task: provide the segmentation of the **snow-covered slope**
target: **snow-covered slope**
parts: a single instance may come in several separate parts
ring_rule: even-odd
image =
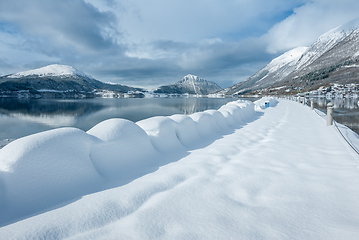
[[[358,60],[359,52],[359,17],[322,35],[308,48],[302,47],[291,50],[273,60],[265,67],[249,78],[242,82],[224,90],[223,93],[228,94],[232,94],[249,92],[270,87],[273,88],[283,87],[283,91],[288,90],[299,91],[296,89],[312,90],[331,83],[354,83],[358,82],[359,76]]]
[[[310,48],[306,51],[298,62],[294,71],[282,80],[276,87],[280,85],[285,85],[285,82],[290,83],[293,87],[302,88],[307,91],[317,89],[321,86],[333,83],[345,84],[352,83],[358,83],[359,75],[359,66],[358,62],[359,48],[359,18],[332,30],[319,37],[316,42],[312,44]]]
[[[71,66],[66,65],[52,64],[54,65],[49,65],[44,67],[32,70],[20,72],[19,73],[11,74],[6,77],[11,78],[18,78],[30,76],[44,77],[53,76],[61,77],[76,76],[86,77],[92,79],[93,79],[93,77],[84,73],[84,72],[77,69]]]
[[[213,93],[218,91],[222,89],[215,83],[206,80],[190,74],[188,74],[183,78],[179,81],[174,84],[165,86],[162,86],[155,91],[157,93],[173,93],[184,94],[186,93],[191,94],[204,95]]]
[[[343,25],[329,31],[318,38],[303,55],[301,59],[298,62],[295,69],[297,71],[307,67],[314,62],[319,58],[326,52],[330,50],[346,38],[351,35],[359,32],[359,18],[351,21]]]
[[[248,90],[253,89],[264,88],[270,86],[276,82],[279,81],[291,73],[295,68],[298,61],[301,57],[304,52],[309,48],[305,47],[299,47],[289,51],[274,59],[267,65],[255,74],[249,78],[242,82],[233,86],[222,91],[225,94],[236,94],[240,92],[244,92]]]
[[[268,73],[274,73],[286,67],[283,72],[288,72],[291,68],[297,64],[298,60],[308,48],[309,47],[300,47],[296,48],[286,52],[280,56],[272,60],[272,61],[264,68],[270,72]]]
[[[122,93],[130,91],[143,91],[143,89],[135,88],[122,85],[107,84],[97,80],[91,76],[71,66],[55,64],[36,69],[7,75],[0,77],[0,96],[16,97],[22,94],[26,93],[28,97],[61,97],[59,98],[68,97],[77,97],[77,94],[87,95],[85,97],[93,97],[95,96],[94,92],[100,90],[109,90],[118,93]]]

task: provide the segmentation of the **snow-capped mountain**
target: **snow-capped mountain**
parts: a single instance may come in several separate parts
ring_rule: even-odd
[[[310,90],[317,89],[330,83],[358,83],[359,79],[359,18],[334,29],[322,35],[308,48],[297,48],[287,52],[275,59],[266,66],[251,77],[240,83],[221,91],[226,94],[240,94],[270,87],[283,90],[287,92],[296,91],[299,89]]]
[[[289,51],[274,59],[267,65],[255,74],[244,81],[230,87],[221,91],[221,93],[226,94],[234,94],[243,93],[255,89],[259,89],[268,87],[287,76],[295,69],[296,65],[304,52],[309,48],[306,47],[299,47]]]
[[[52,76],[63,77],[74,76],[86,77],[91,79],[95,79],[92,76],[88,75],[81,71],[71,66],[55,64],[51,65],[49,65],[44,67],[32,70],[17,73],[13,74],[7,75],[8,78],[18,78],[31,76],[42,77],[48,77]]]
[[[54,94],[60,95],[54,97],[63,97],[64,94],[68,95],[81,93],[87,95],[93,95],[95,91],[104,90],[109,90],[121,93],[124,93],[130,91],[143,91],[142,89],[116,84],[109,84],[101,82],[79,70],[71,66],[55,64],[36,69],[7,75],[0,77],[0,95],[11,96],[15,96],[21,93],[27,93],[31,96],[35,95],[38,97]]]
[[[359,18],[358,18],[343,25],[331,30],[324,34],[319,37],[303,55],[298,62],[296,67],[296,71],[304,68],[309,66],[322,56],[327,52],[334,48],[339,43],[344,41],[350,36],[357,35],[359,26]]]
[[[183,94],[187,93],[188,94],[205,95],[213,93],[218,91],[221,90],[221,86],[220,88],[216,83],[209,81],[206,80],[190,74],[188,74],[183,78],[179,81],[174,84],[170,85],[162,86],[155,90],[154,92],[157,93],[167,93],[171,94],[172,93]]]

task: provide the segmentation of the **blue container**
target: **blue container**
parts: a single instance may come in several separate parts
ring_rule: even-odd
[[[268,108],[269,106],[269,101],[266,101],[265,103],[265,107]]]

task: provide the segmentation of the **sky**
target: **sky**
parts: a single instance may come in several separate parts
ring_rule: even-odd
[[[322,34],[359,16],[359,1],[354,0],[219,0],[49,0],[0,0],[0,75],[4,75],[33,69],[52,64],[70,65],[104,82],[110,82],[151,89],[164,85],[175,83],[189,73],[216,83],[225,88],[242,81],[251,76],[280,54],[299,46],[309,46]]]

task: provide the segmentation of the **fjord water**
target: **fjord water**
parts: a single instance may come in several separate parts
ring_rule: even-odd
[[[228,102],[237,100],[233,98],[147,98],[93,99],[34,99],[0,98],[0,148],[8,143],[7,139],[13,140],[22,137],[39,132],[61,127],[75,127],[87,131],[98,123],[111,118],[123,118],[136,122],[154,116],[167,116],[175,114],[190,114],[211,109],[217,109]],[[331,100],[334,104],[334,119],[338,122],[344,124],[359,134],[359,108],[357,99],[336,99],[330,100],[323,98],[315,98],[315,107],[325,112],[326,110],[326,104]],[[257,100],[257,99],[244,98],[247,100]]]
[[[314,98],[314,107],[326,113],[327,107],[328,102],[332,102],[334,106],[333,115],[334,120],[340,123],[345,125],[350,128],[359,135],[359,103],[358,99],[346,98],[337,98],[333,99],[319,98]]]
[[[61,127],[75,127],[86,131],[102,121],[112,118],[122,118],[136,122],[140,120],[155,116],[167,116],[175,114],[190,114],[211,109],[217,109],[228,102],[236,100],[232,98],[145,98],[93,99],[25,99],[3,98],[0,101],[0,140],[9,139],[15,139],[39,132]]]

